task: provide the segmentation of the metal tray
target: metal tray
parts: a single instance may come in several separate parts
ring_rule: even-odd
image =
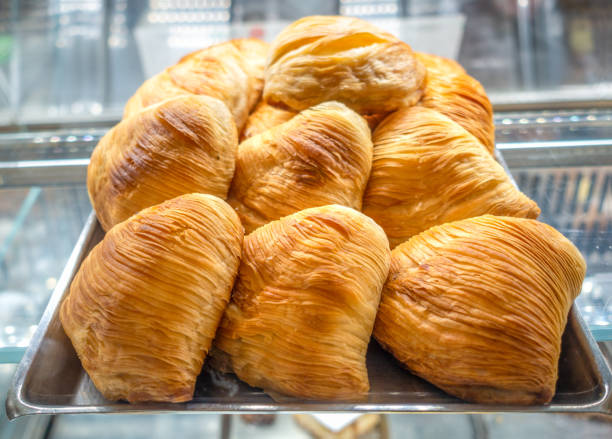
[[[588,331],[575,307],[571,309],[563,339],[556,396],[550,405],[525,407],[471,404],[452,397],[406,371],[373,340],[366,355],[371,389],[368,400],[360,402],[327,402],[305,401],[292,398],[273,400],[261,390],[250,387],[231,374],[221,374],[205,367],[196,384],[195,398],[190,402],[177,404],[132,404],[106,401],[95,388],[83,369],[69,340],[63,330],[58,316],[59,306],[79,266],[92,247],[102,239],[103,232],[92,212],[45,311],[38,328],[17,370],[7,398],[6,411],[10,419],[29,414],[154,412],[193,412],[280,411],[284,412],[325,411],[442,412],[492,412],[509,411],[532,412],[596,412],[612,414],[612,397],[610,393],[612,375],[596,343]]]
[[[612,414],[612,372],[575,306],[570,311],[567,325],[563,337],[556,394],[551,404],[538,406],[483,405],[464,402],[447,394],[403,369],[397,361],[374,341],[370,344],[367,355],[367,365],[371,389],[366,401],[354,402],[335,402],[307,401],[289,397],[274,400],[261,390],[249,386],[230,374],[221,374],[205,366],[196,384],[194,400],[180,404],[163,403],[131,404],[105,400],[95,387],[82,367],[70,342],[64,332],[58,317],[59,306],[84,258],[105,235],[92,211],[54,291],[36,332],[18,367],[6,400],[6,411],[9,419],[32,414],[116,413],[207,412],[339,412],[346,411],[369,412],[453,412],[457,413],[494,412],[579,412]],[[508,170],[499,152],[496,158]]]

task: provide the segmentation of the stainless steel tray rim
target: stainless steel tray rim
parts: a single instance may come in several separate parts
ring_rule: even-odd
[[[609,403],[609,391],[606,390],[605,395],[597,402],[577,408],[575,406],[558,404],[542,406],[478,405],[465,403],[445,404],[359,404],[350,406],[331,404],[317,404],[312,408],[301,403],[282,405],[251,404],[253,405],[236,404],[227,406],[202,403],[190,403],[186,405],[158,404],[113,404],[102,407],[90,406],[74,406],[68,407],[46,406],[37,406],[21,402],[10,412],[6,410],[10,421],[23,416],[40,415],[81,414],[162,414],[167,413],[196,414],[277,413],[281,414],[304,413],[370,413],[374,412],[381,413],[409,414],[428,413],[463,414],[494,413],[589,413],[612,414],[612,409]]]
[[[9,419],[11,420],[29,413],[25,409],[33,410],[33,413],[44,413],[40,407],[31,405],[25,402],[21,396],[23,391],[23,387],[27,371],[27,365],[31,362],[35,355],[38,347],[46,333],[54,313],[78,268],[77,263],[84,255],[86,249],[85,245],[96,231],[94,226],[97,221],[96,214],[92,211],[89,216],[62,273],[50,298],[37,328],[30,341],[30,343],[16,369],[11,386],[6,399],[6,412]]]

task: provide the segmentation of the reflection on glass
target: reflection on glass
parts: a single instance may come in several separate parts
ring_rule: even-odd
[[[514,174],[521,189],[538,203],[542,211],[539,219],[558,229],[576,245],[586,259],[588,271],[581,294],[576,302],[581,310],[584,319],[598,338],[605,339],[612,335],[612,167],[601,166],[595,167],[537,168],[517,170]]]
[[[53,289],[89,212],[90,206],[84,186],[72,186],[68,187],[41,187],[6,189],[0,189],[0,362],[16,360],[14,348],[24,349],[28,344]]]
[[[190,51],[231,38],[249,36],[271,39],[288,23],[302,16],[316,14],[346,14],[373,21],[404,39],[416,49],[458,58],[468,71],[484,84],[495,103],[502,105],[546,104],[551,102],[612,100],[612,60],[611,29],[607,24],[612,16],[612,4],[606,1],[548,0],[495,1],[483,0],[390,0],[292,1],[204,0],[199,1],[155,0],[129,2],[125,0],[47,0],[35,2],[1,2],[0,7],[0,116],[0,125],[9,123],[119,118],[125,101],[143,81]]]

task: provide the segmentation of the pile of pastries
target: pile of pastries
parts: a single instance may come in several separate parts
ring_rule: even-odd
[[[266,392],[316,400],[364,400],[369,394],[366,352],[372,336],[408,370],[456,397],[480,403],[547,404],[554,395],[562,335],[572,303],[578,294],[587,268],[577,248],[556,230],[536,220],[540,208],[517,188],[495,159],[492,108],[482,86],[454,61],[414,51],[405,43],[361,19],[317,15],[298,20],[282,31],[270,45],[254,39],[237,39],[192,53],[144,83],[127,103],[123,120],[105,135],[92,154],[87,181],[90,198],[106,235],[84,260],[61,307],[60,319],[86,371],[102,394],[109,400],[183,402],[193,398],[195,383],[205,361]]]

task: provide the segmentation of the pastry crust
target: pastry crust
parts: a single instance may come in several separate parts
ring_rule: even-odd
[[[585,261],[573,244],[552,227],[534,220],[487,215],[433,227],[394,249],[389,276],[384,288],[374,333],[377,340],[411,371],[453,395],[477,403],[522,404],[544,404],[550,402],[555,391],[562,336],[571,304],[580,292],[586,268]]]
[[[192,399],[196,380],[215,334],[216,329],[229,299],[232,286],[238,269],[243,237],[243,229],[235,212],[222,200],[211,195],[187,194],[146,209],[112,228],[83,262],[60,309],[60,319],[85,369],[100,392],[109,400],[181,402]]]
[[[491,104],[482,85],[475,79],[466,73],[462,67],[454,61],[437,56],[421,53],[416,53],[417,59],[425,65],[428,71],[423,95],[420,102],[421,105],[438,111],[456,122],[472,134],[493,154],[495,146],[495,129],[493,119],[493,112]]]
[[[106,230],[144,208],[182,194],[196,192],[213,194],[221,198],[226,198],[234,172],[238,141],[236,130],[231,115],[224,104],[217,99],[206,96],[187,95],[167,100],[146,109],[120,122],[103,137],[93,152],[88,169],[87,184],[90,198],[102,227]]]
[[[400,107],[414,105],[420,98],[426,73],[423,65],[417,61],[410,47],[395,37],[360,19],[340,16],[309,16],[296,21],[283,30],[272,43],[265,72],[264,100],[272,104],[280,103],[295,110],[302,110],[325,101],[335,100],[345,104],[360,114],[386,113]]]
[[[237,127],[240,132],[251,110],[259,99],[263,86],[263,74],[265,61],[269,47],[267,43],[253,38],[235,39],[194,52],[183,57],[177,64],[170,67],[146,81],[128,101],[124,111],[124,118],[134,114],[148,106],[169,98],[187,94],[205,95],[217,98],[226,104],[233,116]]]
[[[417,106],[399,110],[389,116],[381,123],[373,134],[374,156],[371,174],[364,197],[363,211],[381,225],[387,234],[392,248],[413,236],[435,225],[485,214],[537,218],[540,212],[537,205],[514,186],[502,167],[494,159],[477,139],[456,123],[440,113],[427,108]]]
[[[414,54],[417,59],[426,67],[428,73],[432,71],[432,76],[466,74],[465,69],[457,62],[451,59],[436,55],[415,51]]]
[[[240,138],[241,142],[249,138],[262,133],[276,126],[291,120],[298,112],[267,104],[262,101],[257,104],[254,110],[249,116]]]
[[[225,354],[228,368],[249,384],[266,390],[308,399],[362,399],[369,389],[365,358],[382,287],[389,268],[390,251],[383,230],[366,216],[348,207],[332,205],[307,209],[268,224],[245,237],[242,260],[232,298],[215,338],[215,347]]]
[[[245,127],[241,135],[241,142],[247,139],[292,119],[298,112],[271,105],[261,101],[258,104],[247,120]],[[379,123],[383,120],[386,114],[376,114],[372,115],[362,115],[368,124],[370,130],[374,130]]]
[[[251,138],[240,144],[235,173],[228,200],[238,213],[247,233],[269,222],[306,208],[331,204],[341,204],[360,210],[363,194],[372,164],[372,145],[370,132],[364,119],[341,103],[328,102],[304,111],[287,122]]]

